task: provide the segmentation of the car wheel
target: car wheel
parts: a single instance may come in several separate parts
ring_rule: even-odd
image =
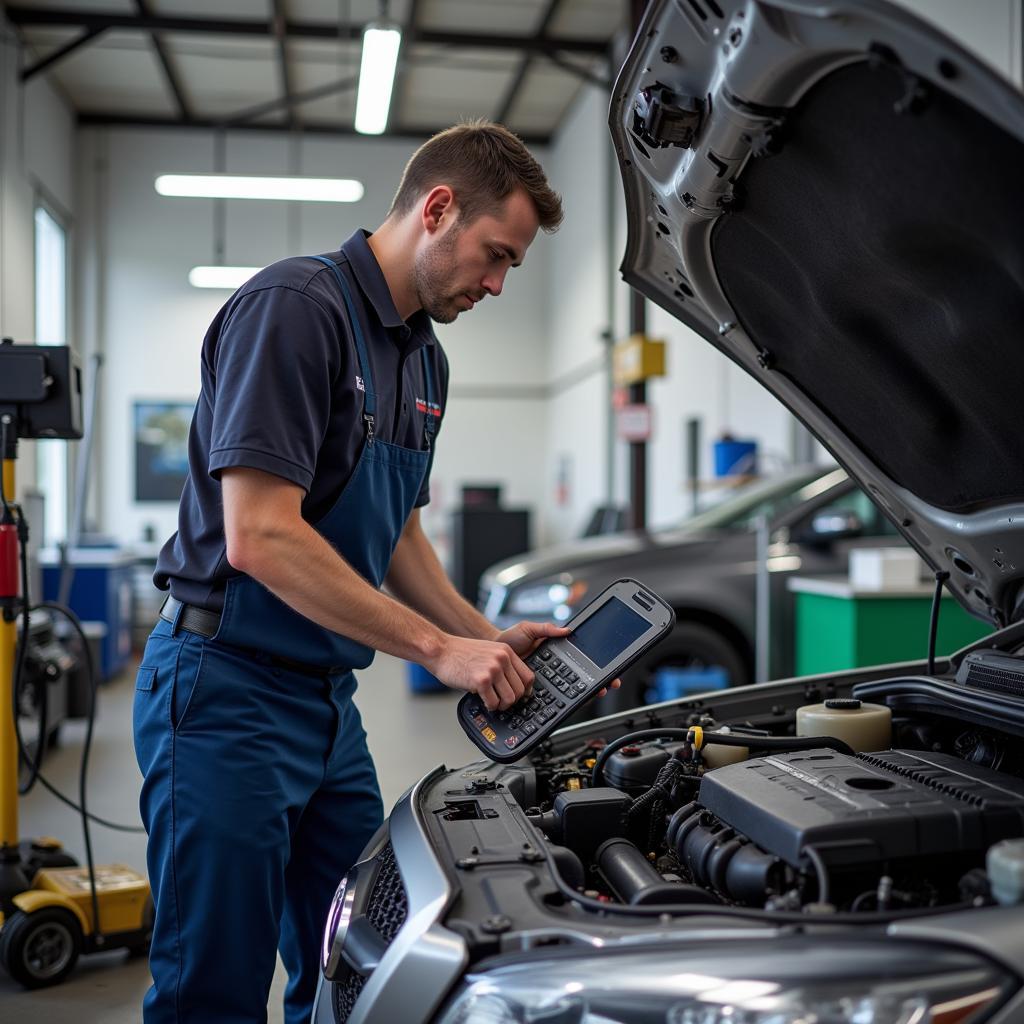
[[[745,685],[749,682],[749,672],[743,655],[727,637],[712,627],[701,623],[679,620],[672,633],[625,673],[621,688],[617,691],[611,691],[605,700],[613,702],[605,706],[601,700],[600,713],[605,714],[637,707],[651,702],[658,696],[651,693],[656,676],[660,669],[672,668],[697,671],[717,669],[729,687]]]
[[[25,988],[34,989],[55,985],[62,981],[74,967],[82,948],[82,932],[78,921],[71,912],[57,907],[47,907],[31,913],[17,911],[6,920],[0,933],[0,960],[8,974]]]

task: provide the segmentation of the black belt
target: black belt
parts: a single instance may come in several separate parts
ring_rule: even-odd
[[[181,613],[177,620],[177,627],[211,640],[219,630],[221,613],[183,603],[168,594],[159,613],[161,619],[173,624],[180,608]],[[278,656],[272,656],[259,651],[246,648],[234,648],[242,653],[263,663],[311,676],[324,677],[339,675],[348,670],[344,667],[322,667]]]
[[[221,613],[182,603],[169,594],[164,602],[159,614],[162,619],[173,624],[180,608],[181,612],[178,622],[179,627],[208,639],[213,638],[219,629],[221,618]]]

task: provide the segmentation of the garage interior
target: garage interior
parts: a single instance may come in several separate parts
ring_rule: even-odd
[[[477,117],[506,125],[527,144],[565,204],[560,230],[540,235],[499,295],[436,331],[451,366],[447,402],[421,523],[457,590],[502,630],[525,618],[565,624],[605,554],[675,606],[676,634],[603,700],[609,712],[678,699],[743,685],[920,659],[933,612],[933,574],[896,528],[800,421],[760,383],[677,318],[624,283],[619,271],[627,241],[627,207],[607,117],[613,86],[647,4],[622,0],[25,0],[0,7],[0,334],[18,344],[72,348],[81,370],[81,440],[22,439],[7,480],[30,528],[28,575],[33,599],[67,603],[83,623],[90,655],[57,613],[38,617],[16,699],[21,730],[36,756],[40,720],[47,735],[38,770],[71,804],[37,784],[17,801],[21,837],[56,837],[80,864],[86,856],[76,803],[87,724],[89,658],[99,679],[88,776],[88,809],[97,819],[91,829],[93,860],[145,872],[147,843],[139,808],[142,780],[133,747],[133,703],[142,653],[166,595],[152,583],[157,556],[176,529],[205,331],[234,291],[258,271],[289,256],[336,251],[344,238],[384,221],[408,159],[432,134]],[[455,719],[459,696],[419,665],[382,653],[359,677],[357,697],[387,814],[409,787],[440,763],[454,769],[481,756]],[[151,978],[147,955],[118,949],[84,954],[65,980],[30,991],[0,970],[0,1021],[137,1021]],[[1023,0],[899,0],[899,6],[934,26],[1019,89],[1024,85]],[[358,184],[347,202],[161,195],[162,174],[344,179]],[[744,589],[735,624],[722,609],[671,599],[655,572],[682,579],[689,529],[744,538],[700,556],[731,567],[715,571]],[[374,134],[358,130],[357,99],[367,26],[397,29],[401,39],[390,104]],[[937,637],[940,657],[981,639],[993,629],[946,595]],[[266,1013],[280,1023],[286,974],[279,959]],[[715,3],[680,0],[711,25]]]

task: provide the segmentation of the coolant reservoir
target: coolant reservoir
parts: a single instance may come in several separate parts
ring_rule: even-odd
[[[746,760],[749,756],[749,749],[745,747],[725,746],[727,745],[709,743],[701,749],[701,755],[706,769],[711,770]],[[718,731],[722,733],[728,734],[732,731],[727,727],[721,727]]]
[[[855,752],[865,752],[887,750],[891,748],[891,710],[886,706],[862,702],[853,698],[834,698],[818,704],[802,706],[796,712],[796,736],[829,736],[845,741]]]

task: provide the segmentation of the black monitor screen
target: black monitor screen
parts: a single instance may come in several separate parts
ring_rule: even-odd
[[[640,615],[634,612],[620,600],[613,597],[571,633],[567,637],[568,641],[597,666],[603,668],[618,654],[630,646],[650,628],[650,623]]]

